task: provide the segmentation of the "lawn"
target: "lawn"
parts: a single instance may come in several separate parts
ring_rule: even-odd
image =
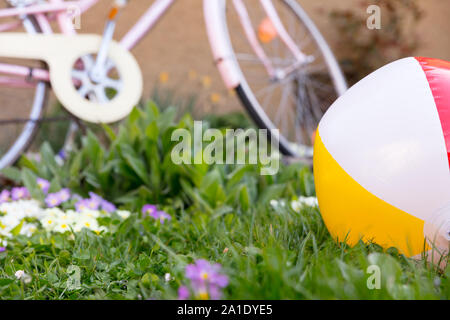
[[[3,171],[14,184],[4,190],[14,189],[14,198],[27,198],[27,191],[35,201],[18,200],[22,205],[33,206],[38,214],[25,216],[14,229],[5,223],[10,213],[3,210],[0,227],[11,229],[2,233],[5,242],[0,254],[0,298],[5,299],[219,299],[450,299],[450,268],[440,270],[425,262],[404,258],[394,247],[386,251],[377,245],[360,243],[352,248],[342,243],[336,244],[327,231],[314,200],[315,191],[311,169],[301,164],[282,165],[277,175],[261,176],[260,165],[174,165],[170,157],[174,143],[170,139],[171,133],[178,128],[193,129],[193,121],[188,113],[176,121],[176,110],[170,107],[162,112],[152,102],[134,111],[117,131],[105,125],[101,134],[87,133],[82,140],[82,147],[59,159],[47,142],[42,145],[39,160],[23,157],[17,167]],[[76,220],[66,231],[62,226],[48,227],[49,218],[66,216],[94,223],[82,228]],[[373,288],[371,266],[379,266],[381,278],[378,288]],[[6,196],[0,208],[10,208],[11,203]],[[95,221],[81,215],[94,213]],[[95,211],[82,211],[93,204]],[[71,195],[64,200],[62,190]],[[27,189],[16,189],[23,184]]]

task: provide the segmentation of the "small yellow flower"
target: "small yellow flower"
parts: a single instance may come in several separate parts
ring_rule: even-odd
[[[197,79],[198,75],[196,71],[194,70],[190,70],[189,73],[189,80],[193,81]]]
[[[212,103],[214,103],[215,104],[220,102],[221,98],[221,97],[219,93],[212,93],[210,98]]]
[[[236,95],[236,91],[234,89],[230,89],[229,91],[228,89],[228,95],[231,97],[235,97]]]
[[[198,296],[200,300],[207,300],[209,299],[209,295],[208,292],[204,291],[203,291],[201,292],[200,292]]]
[[[161,72],[159,76],[159,80],[161,84],[165,84],[168,83],[169,79],[169,75],[168,72]]]
[[[202,83],[203,87],[207,89],[211,87],[212,81],[210,77],[208,76],[204,76],[202,79]]]

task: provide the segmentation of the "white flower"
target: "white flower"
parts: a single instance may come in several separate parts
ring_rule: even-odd
[[[1,229],[7,232],[11,231],[14,228],[19,224],[20,224],[21,220],[16,216],[12,214],[8,214],[0,219],[1,224],[0,225],[0,229]]]
[[[55,227],[53,230],[53,231],[61,233],[65,233],[66,231],[70,231],[70,224],[68,223],[63,222],[59,222]]]
[[[103,232],[108,232],[108,229],[104,226],[99,226],[95,228],[92,228],[92,232],[93,231],[99,235],[100,234]]]
[[[71,225],[75,223],[78,219],[79,218],[79,214],[76,212],[72,210],[70,210],[66,212],[63,212],[56,217],[57,221],[57,224],[61,225],[62,224]]]
[[[40,221],[45,230],[49,231],[53,231],[57,224],[57,217],[49,216],[46,217]]]
[[[165,281],[168,282],[172,280],[171,274],[170,273],[166,273],[164,277]]]
[[[84,228],[86,228],[92,230],[96,230],[99,228],[97,220],[93,218],[87,217],[80,217],[82,218],[78,221],[77,222],[74,227],[74,230],[78,230],[80,231]]]
[[[291,206],[294,211],[299,213],[302,208],[306,206],[307,207],[317,207],[318,205],[318,201],[316,197],[300,197],[300,199],[292,201],[291,204]]]
[[[273,208],[276,208],[278,205],[278,201],[276,200],[272,200],[271,199],[270,204]]]
[[[35,200],[17,200],[19,201],[7,202],[0,204],[0,211],[5,213],[7,215],[12,215],[16,217],[16,218],[20,220],[26,217],[36,218],[40,219],[43,215],[43,211],[40,207],[39,202]]]
[[[272,200],[271,199],[270,204],[272,207],[272,208],[276,210],[277,209],[281,207],[282,208],[283,208],[287,205],[286,204],[284,200],[277,201],[279,200]]]
[[[44,210],[44,215],[43,219],[47,219],[52,218],[53,220],[57,220],[58,219],[65,214],[61,209],[54,207],[56,208],[52,208]]]
[[[131,214],[131,212],[130,211],[120,210],[116,212],[121,218],[125,220],[128,219]]]
[[[300,201],[303,205],[313,207],[317,207],[318,205],[318,199],[315,197],[300,197]]]
[[[15,272],[15,276],[19,281],[25,274],[25,272],[23,270],[19,270]]]
[[[24,235],[28,237],[31,237],[34,232],[36,232],[37,229],[35,225],[30,223],[25,223],[22,227],[19,234]]]
[[[295,200],[291,202],[291,206],[294,211],[298,213],[299,213],[302,207],[301,203],[299,201]]]
[[[108,232],[107,228],[103,226],[99,226],[97,219],[103,216],[109,216],[110,213],[94,210],[86,209],[81,212],[77,212],[73,210],[64,211],[59,208],[54,208],[42,209],[38,201],[34,200],[20,200],[16,201],[6,202],[0,204],[0,211],[3,215],[0,218],[0,242],[13,236],[10,232],[24,221],[19,233],[30,238],[39,226],[33,223],[25,222],[24,218],[33,218],[38,220],[46,232],[57,232],[62,233],[72,230],[79,233],[83,228],[89,229],[99,234],[103,232]],[[121,210],[117,212],[121,218],[126,219],[132,214],[128,211]]]
[[[95,219],[101,216],[101,212],[97,210],[85,209],[79,214],[83,217],[83,219],[89,218],[93,218]]]
[[[31,276],[27,274],[22,270],[17,270],[15,274],[16,279],[21,280],[26,284],[30,283],[32,280]]]

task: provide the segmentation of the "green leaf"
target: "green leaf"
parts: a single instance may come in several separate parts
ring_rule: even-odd
[[[242,181],[243,178],[246,173],[251,171],[253,170],[253,166],[251,165],[243,165],[241,166],[237,166],[236,169],[227,176],[228,181],[227,186],[228,187],[230,187]]]
[[[81,152],[78,152],[74,157],[70,166],[69,172],[71,177],[79,177],[79,176],[81,172],[82,165],[83,155]]]
[[[250,198],[247,186],[243,186],[240,191],[239,196],[239,198],[242,210],[245,211],[249,210],[250,206]]]
[[[16,182],[19,183],[21,182],[21,172],[19,169],[12,167],[9,167],[5,168],[0,171],[2,175],[3,175],[7,178]]]
[[[46,167],[50,170],[53,175],[58,175],[60,171],[60,168],[55,159],[55,154],[52,149],[49,143],[48,142],[44,142],[40,150],[41,158],[42,163],[44,163]]]
[[[142,111],[138,108],[135,107],[129,115],[128,118],[129,124],[133,125],[137,124],[138,120],[142,118],[143,116],[143,115]]]
[[[285,184],[278,184],[276,185],[272,185],[265,188],[258,200],[258,203],[265,205],[266,204],[270,201],[280,199],[286,187]]]
[[[106,135],[109,139],[111,143],[112,142],[116,139],[116,135],[113,130],[110,126],[106,124],[102,124],[102,128],[103,128]]]
[[[28,190],[33,198],[38,200],[43,201],[44,197],[44,195],[37,183],[37,177],[30,169],[26,168],[22,170],[22,180],[25,186]]]
[[[159,131],[158,127],[156,122],[151,122],[147,127],[145,131],[146,135],[146,137],[153,141],[158,141]]]
[[[127,164],[132,168],[135,173],[145,184],[149,185],[149,174],[146,167],[144,162],[140,159],[132,148],[128,145],[122,145],[121,148],[122,157],[125,159]]]
[[[169,127],[173,125],[177,112],[177,109],[174,107],[168,107],[160,116],[158,120],[158,126],[160,130],[160,132],[164,133]]]
[[[19,160],[19,163],[18,163],[21,168],[27,168],[31,170],[37,174],[39,170],[34,161],[33,161],[24,155],[23,154]]]
[[[19,235],[24,223],[24,222],[23,218],[20,223],[15,227],[11,230],[11,234],[14,236],[18,236]]]

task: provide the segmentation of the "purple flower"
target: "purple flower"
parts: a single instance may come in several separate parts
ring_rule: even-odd
[[[90,199],[84,199],[86,200],[86,204],[88,208],[89,209],[94,210],[98,210],[101,201],[98,201],[98,199],[88,198]]]
[[[172,218],[169,214],[163,211],[156,211],[149,216],[151,216],[157,220],[159,219],[160,223],[163,225],[166,220],[170,221]]]
[[[157,207],[153,205],[147,204],[143,206],[142,211],[143,216],[149,216],[153,213],[157,211]]]
[[[67,188],[63,188],[65,189],[61,189],[58,193],[60,199],[62,203],[68,201],[70,198],[71,197],[71,193],[69,189]]]
[[[28,198],[30,194],[29,193],[28,189],[25,187],[16,187],[11,190],[11,196],[14,201],[26,198]]]
[[[178,290],[178,300],[188,300],[190,295],[190,293],[188,287],[184,286],[181,286]]]
[[[75,207],[78,212],[80,212],[86,209],[93,210],[98,210],[100,203],[97,199],[87,198],[89,199],[83,199],[79,201],[75,204]]]
[[[216,285],[222,288],[228,286],[228,276],[220,274],[221,268],[221,264],[210,264],[207,260],[200,259],[195,262],[195,264],[191,264],[186,267],[186,277],[192,281],[197,282],[208,282],[209,284]]]
[[[91,201],[87,203],[88,207],[91,206],[96,206],[96,207],[95,211],[99,206],[103,210],[109,213],[116,211],[117,209],[114,204],[104,199],[100,196],[97,194],[93,192],[89,192],[90,199],[86,199]],[[89,208],[92,209],[94,208]]]
[[[88,209],[87,199],[83,199],[79,200],[79,201],[75,203],[75,207],[77,212],[81,212],[87,209]]]
[[[97,201],[99,203],[101,203],[104,199],[100,196],[93,192],[89,192],[90,199]]]
[[[60,205],[62,202],[59,193],[51,193],[47,195],[45,199],[45,202],[48,208],[53,208]]]
[[[6,251],[6,247],[0,247],[0,253],[1,253]]]
[[[49,181],[42,178],[37,178],[36,182],[37,182],[38,185],[45,195],[46,194],[47,194],[50,187],[50,183]]]
[[[102,200],[100,204],[102,210],[103,210],[109,213],[115,212],[117,210],[116,206],[112,203],[107,201],[108,200]]]
[[[58,152],[57,156],[63,160],[66,160],[67,154],[66,156],[66,152],[62,149]]]
[[[191,264],[186,267],[186,276],[190,281],[191,286],[197,298],[204,299],[214,299],[212,300],[220,299],[221,295],[221,289],[226,287],[228,284],[228,277],[220,273],[221,269],[221,264],[210,264],[207,260],[200,259],[195,262],[195,264]]]
[[[10,199],[10,191],[8,190],[3,190],[0,194],[0,203],[8,202]]]
[[[149,216],[155,219],[160,221],[161,225],[162,223],[163,225],[166,220],[170,221],[172,218],[169,214],[163,211],[161,211],[157,210],[156,206],[148,204],[146,205],[144,205],[142,209],[142,212],[144,216]]]

